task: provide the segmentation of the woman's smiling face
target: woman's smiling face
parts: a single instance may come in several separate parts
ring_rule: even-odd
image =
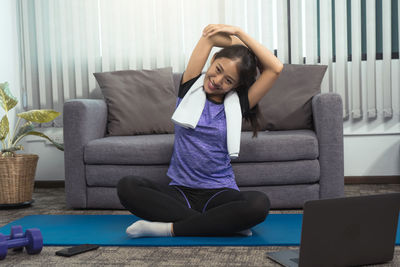
[[[214,60],[208,70],[207,70],[204,82],[204,89],[205,91],[211,99],[217,102],[222,102],[224,95],[234,88],[236,88],[239,84],[239,76],[237,64],[239,63],[239,60],[234,60],[222,57]]]

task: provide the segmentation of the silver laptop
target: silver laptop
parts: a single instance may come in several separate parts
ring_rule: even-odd
[[[400,193],[392,193],[388,194],[316,200],[306,202],[304,206],[300,250],[285,250],[267,253],[268,257],[284,266],[292,267],[303,266],[350,266],[383,263],[393,260],[400,205]]]

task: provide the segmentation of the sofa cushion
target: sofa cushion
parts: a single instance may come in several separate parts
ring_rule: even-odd
[[[172,155],[174,139],[174,134],[155,134],[151,135],[121,136],[111,136],[90,141],[84,148],[84,161],[88,164],[115,164],[119,165],[134,164],[144,165],[159,164],[168,164]]]
[[[241,143],[239,157],[231,162],[265,162],[297,160],[310,160],[317,159],[319,155],[318,148],[318,141],[314,131],[310,130],[290,130],[286,131],[267,131],[259,132],[257,138],[252,138],[252,132],[243,132],[241,138]]]
[[[155,134],[153,135],[121,136],[111,136],[90,141],[85,147],[84,152],[84,159],[86,164],[100,164],[133,165],[169,164],[173,152],[174,134]],[[318,143],[314,132],[310,130],[294,130],[288,131],[260,132],[257,138],[252,138],[252,132],[242,132],[241,147],[239,158],[231,162],[266,162],[300,160],[312,160],[318,158]]]
[[[116,187],[119,181],[122,177],[129,176],[144,177],[149,180],[156,182],[160,184],[168,185],[171,179],[167,177],[168,165],[104,165],[86,165],[85,169],[85,173],[86,181],[88,186]]]
[[[318,182],[320,175],[320,166],[318,160],[301,160],[297,161],[273,162],[245,163],[233,163],[233,167],[238,186],[255,186],[309,184]],[[141,177],[163,184],[168,184],[170,180],[167,176],[168,165],[86,165],[85,170],[86,181],[88,186],[94,186],[115,187],[121,178],[129,175]]]
[[[279,185],[308,184],[318,182],[320,177],[320,167],[319,162],[316,158],[315,160],[300,160],[290,161],[268,162],[240,163],[234,163],[232,164],[238,186],[256,186]]]
[[[313,96],[320,93],[320,86],[326,70],[327,66],[323,65],[307,65],[285,64],[282,72],[273,86],[261,100],[259,106],[262,117],[260,121],[261,130],[282,130],[305,129],[313,129],[312,112],[312,105],[311,101]],[[244,122],[242,128],[246,131],[251,130],[250,123]]]
[[[183,74],[181,73],[173,73],[173,79],[175,88],[175,92],[177,96],[178,95],[180,84]]]
[[[107,132],[109,136],[117,136],[143,134],[164,133],[173,133],[174,127],[170,118],[173,114],[176,102],[176,96],[174,83],[172,73],[172,67],[161,69],[136,71],[134,70],[94,73],[107,104],[108,110],[108,115]]]

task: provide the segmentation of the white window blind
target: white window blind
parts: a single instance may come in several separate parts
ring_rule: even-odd
[[[322,92],[337,92],[342,96],[344,119],[373,120],[383,116],[388,120],[399,114],[399,85],[392,72],[398,68],[398,58],[392,59],[392,27],[399,28],[398,17],[393,27],[393,0],[382,0],[379,10],[375,0],[268,0],[99,0],[18,0],[21,35],[24,108],[52,108],[61,112],[64,101],[73,98],[87,98],[96,86],[93,72],[133,69],[150,69],[172,66],[175,73],[184,71],[191,53],[201,34],[203,28],[210,23],[225,23],[239,26],[275,53],[283,63],[300,64],[323,64],[328,66],[321,88]],[[382,59],[376,59],[378,36],[382,43]],[[377,14],[381,15],[382,25],[382,35],[377,35]],[[46,126],[62,126],[62,117]],[[363,38],[361,34],[364,26],[366,51],[362,51]],[[362,5],[365,6],[365,22],[362,22]]]
[[[375,0],[369,0],[366,7],[367,35],[367,55],[369,55],[367,58],[367,92],[366,90],[367,98],[366,102],[367,110],[367,114],[369,118],[376,118],[377,114],[376,101],[376,69],[375,64],[376,58],[375,54],[376,48],[376,27],[375,4]]]

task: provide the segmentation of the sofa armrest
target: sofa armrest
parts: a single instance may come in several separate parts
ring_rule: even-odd
[[[84,147],[89,141],[104,137],[106,133],[107,113],[107,106],[104,100],[100,99],[74,99],[65,102],[63,108],[63,121],[64,143],[65,175],[65,182],[66,202],[68,207],[73,208],[86,208],[87,204],[85,171],[84,156]]]
[[[319,147],[320,179],[320,199],[329,198],[340,197],[344,195],[344,159],[343,136],[343,117],[342,100],[340,95],[336,93],[324,93],[313,96],[312,103],[312,107],[314,127],[318,139]]]

